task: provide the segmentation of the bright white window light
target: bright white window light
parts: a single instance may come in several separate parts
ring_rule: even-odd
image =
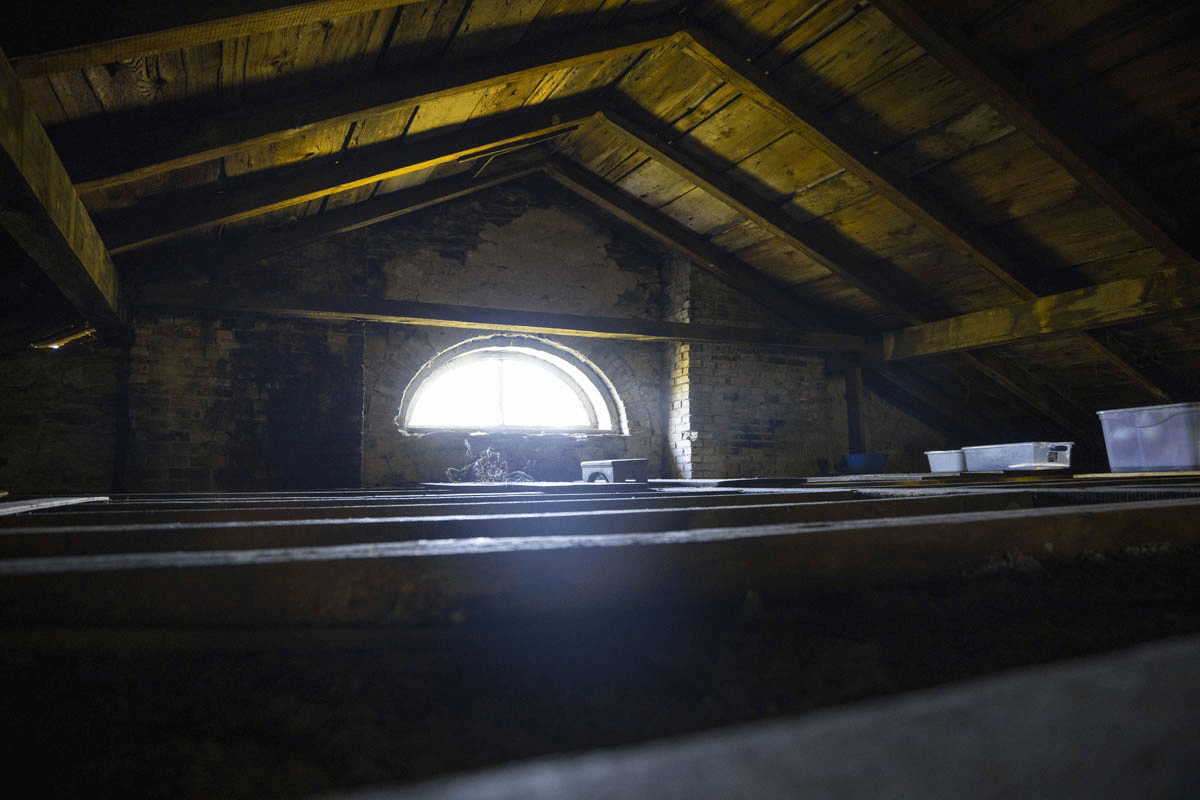
[[[412,428],[465,429],[612,430],[612,417],[600,391],[583,371],[566,360],[536,349],[516,346],[478,348],[439,367],[421,383],[411,403],[407,423]]]

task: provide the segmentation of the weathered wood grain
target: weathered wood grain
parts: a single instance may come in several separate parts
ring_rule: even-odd
[[[1200,537],[1195,499],[1165,501],[888,519],[647,533],[377,543],[305,548],[79,556],[0,560],[0,614],[6,624],[429,624],[464,618],[476,621],[568,615],[574,612],[645,608],[645,604],[740,602],[749,587],[765,595],[953,577],[1013,552],[1055,562],[1142,545],[1192,546]]]
[[[258,5],[260,10],[227,17],[196,22],[195,18],[204,16],[203,6],[165,4],[158,12],[163,28],[159,30],[37,54],[24,55],[13,60],[13,67],[22,78],[81,69],[96,65],[122,61],[164,51],[189,47],[286,28],[418,2],[420,0],[310,0],[304,3],[293,0],[256,0],[241,6]]]
[[[334,159],[315,159],[301,167],[277,171],[259,171],[242,180],[231,179],[223,186],[186,192],[168,204],[159,198],[113,215],[100,216],[114,255],[127,252],[217,225],[246,219],[401,175],[495,150],[575,128],[595,112],[595,103],[580,102],[560,105],[545,104],[496,119],[480,122],[454,136],[428,138],[399,152],[387,143],[364,148]]]
[[[1200,288],[1180,270],[1168,270],[1149,278],[1127,279],[1011,305],[981,311],[883,334],[880,341],[880,359],[896,360],[952,351],[987,347],[1027,338],[1060,334],[1108,326],[1191,308],[1200,305]]]
[[[118,275],[107,250],[25,95],[18,79],[0,51],[0,181],[5,189],[0,195],[0,223],[7,234],[50,279],[87,322],[108,329],[124,329],[125,317]]]
[[[1044,103],[983,47],[932,15],[924,13],[911,0],[882,0],[874,5],[937,58],[1053,158],[1083,185],[1109,205],[1121,219],[1154,246],[1182,265],[1196,266],[1196,258],[1178,243],[1183,221],[1174,219],[1168,210],[1161,208],[1142,188],[1109,170],[1107,161],[1069,127],[1054,117],[1052,104]]]
[[[767,279],[688,229],[669,219],[660,216],[652,209],[636,201],[570,162],[555,159],[547,173],[565,186],[595,203],[601,208],[686,257],[783,319],[805,328],[816,324],[827,325],[832,331],[846,328],[846,320],[835,321],[826,311],[800,300],[781,295],[781,285]]]
[[[593,63],[652,48],[668,40],[679,27],[676,19],[642,22],[635,29],[608,31],[601,35],[586,34],[499,57],[476,59],[459,64],[384,76],[315,93],[301,101],[261,105],[253,115],[214,114],[204,126],[197,127],[191,118],[179,119],[172,110],[142,112],[135,116],[115,115],[58,126],[52,135],[82,194],[298,136],[304,132],[354,123],[362,118],[484,90],[495,85],[544,74],[566,67]],[[98,147],[96,143],[112,143],[111,147]]]

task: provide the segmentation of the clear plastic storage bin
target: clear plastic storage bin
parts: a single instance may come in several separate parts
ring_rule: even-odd
[[[1112,472],[1200,470],[1200,403],[1192,402],[1110,410],[1097,412],[1102,425],[1110,468]]]
[[[925,451],[930,467],[930,472],[958,472],[967,471],[963,452],[960,448],[956,450],[932,451]]]
[[[963,447],[967,471],[988,471],[1014,468],[1069,467],[1073,442],[1025,442],[1017,443]]]

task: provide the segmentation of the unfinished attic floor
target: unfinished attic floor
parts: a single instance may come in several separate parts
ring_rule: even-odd
[[[130,496],[3,517],[1,671],[12,691],[6,699],[13,763],[56,764],[37,778],[51,794],[162,797],[286,797],[421,780],[543,755],[580,752],[826,709],[1074,657],[1101,654],[1200,630],[1198,533],[1184,522],[1200,510],[1200,482],[1182,478],[947,482],[926,486],[844,483],[808,488],[655,487],[502,491],[424,489],[296,495]]]

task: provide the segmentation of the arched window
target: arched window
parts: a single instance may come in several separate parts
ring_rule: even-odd
[[[415,431],[442,430],[505,430],[616,433],[620,429],[619,405],[613,387],[595,367],[574,351],[534,337],[496,336],[470,340],[448,349],[423,366],[405,391],[401,411],[402,427]]]

